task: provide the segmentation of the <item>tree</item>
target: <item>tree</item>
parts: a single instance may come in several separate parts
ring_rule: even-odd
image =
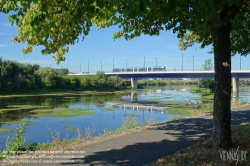
[[[61,76],[65,76],[68,75],[69,72],[68,69],[62,68],[64,69],[59,70],[58,74]]]
[[[206,71],[212,70],[213,68],[212,60],[210,59],[205,60],[205,63],[203,65],[203,69]]]
[[[53,86],[55,86],[56,82],[55,78],[56,76],[56,72],[52,69],[47,67],[45,68],[39,68],[39,69],[35,71],[35,75],[37,75],[39,77],[40,81],[39,86],[40,86],[39,88],[49,89],[50,88]]]
[[[202,78],[201,80],[200,78],[199,87],[202,88],[207,88],[213,91],[214,91],[214,79],[208,78]],[[207,59],[203,65],[204,72],[205,71],[209,71],[213,69],[212,61],[211,59]]]
[[[159,35],[162,30],[168,30],[172,29],[183,42],[182,49],[185,49],[190,46],[195,42],[201,43],[202,48],[211,44],[213,45],[215,68],[215,81],[214,114],[213,147],[217,148],[221,147],[226,148],[232,146],[231,131],[231,114],[230,110],[231,88],[231,55],[238,53],[242,55],[247,55],[250,50],[249,42],[250,38],[249,34],[250,24],[249,20],[250,16],[250,6],[249,0],[184,0],[102,0],[95,1],[89,0],[68,1],[46,0],[35,0],[31,1],[23,0],[2,0],[0,3],[0,9],[4,12],[15,11],[9,18],[11,22],[19,27],[17,36],[13,38],[13,41],[22,42],[27,42],[28,44],[23,50],[24,54],[32,51],[32,46],[42,45],[46,47],[42,50],[42,54],[50,54],[55,53],[54,57],[57,63],[66,59],[62,56],[67,53],[68,49],[67,45],[78,42],[80,34],[87,37],[91,26],[95,25],[99,28],[103,28],[115,25],[119,25],[120,31],[114,33],[113,40],[123,36],[127,40],[137,37],[143,34],[154,35]]]

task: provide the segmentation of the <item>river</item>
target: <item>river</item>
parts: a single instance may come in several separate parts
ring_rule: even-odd
[[[167,110],[173,104],[189,103],[186,105],[201,105],[205,103],[211,103],[213,100],[211,95],[204,95],[200,93],[189,93],[191,86],[167,86],[165,87],[149,87],[142,90],[121,92],[117,93],[103,93],[95,92],[86,94],[64,94],[52,96],[42,96],[42,95],[27,97],[0,98],[0,129],[4,130],[4,132],[0,132],[0,150],[4,149],[7,138],[15,135],[14,129],[16,129],[21,120],[25,118],[29,121],[25,131],[25,140],[31,143],[43,143],[53,140],[52,136],[57,133],[61,139],[76,137],[78,127],[84,137],[85,135],[85,130],[91,130],[91,136],[102,134],[105,131],[110,130],[114,130],[121,127],[125,119],[134,118],[139,125],[151,123],[163,122],[177,117],[181,117],[185,115],[170,114]],[[250,87],[240,88],[239,97],[235,98],[231,101],[236,101],[240,103],[249,102],[250,100]],[[170,104],[167,106],[160,106],[156,107],[157,103],[160,103],[163,102]]]

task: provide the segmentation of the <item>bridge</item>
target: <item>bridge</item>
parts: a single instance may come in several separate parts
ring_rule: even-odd
[[[213,71],[133,71],[131,72],[123,71],[121,72],[108,72],[104,74],[107,76],[118,76],[124,79],[131,79],[131,85],[132,89],[137,89],[137,81],[138,79],[149,78],[214,78],[215,74],[215,72]],[[239,91],[239,78],[250,78],[250,70],[233,70],[231,71],[233,86],[233,93],[238,93]],[[92,75],[96,73],[85,73],[81,74],[69,74],[72,75]]]
[[[135,104],[125,104],[113,103],[109,102],[111,103],[105,103],[108,104],[112,105],[113,108],[126,110],[139,111],[156,112],[154,111],[163,112],[165,113],[165,109],[169,107],[162,107],[150,106],[152,105],[148,106]]]

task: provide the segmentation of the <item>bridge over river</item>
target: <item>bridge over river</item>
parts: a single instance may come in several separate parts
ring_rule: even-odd
[[[107,76],[116,76],[116,75],[124,79],[131,79],[131,85],[132,89],[137,89],[137,81],[138,79],[151,78],[214,78],[215,74],[215,71],[134,71],[130,72],[124,71],[120,71],[122,72],[108,72],[104,74]],[[231,72],[233,84],[233,92],[238,94],[239,90],[239,78],[250,78],[250,70],[232,70]],[[71,75],[93,75],[96,73],[79,73],[77,74],[68,74]]]

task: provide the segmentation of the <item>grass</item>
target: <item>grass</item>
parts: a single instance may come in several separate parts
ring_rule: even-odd
[[[210,95],[205,95],[201,97],[204,99],[212,99],[210,100],[214,99],[214,94],[208,94]]]
[[[96,113],[94,112],[86,112],[86,110],[85,109],[77,108],[56,108],[52,109],[37,109],[30,112],[37,113],[33,116],[44,117],[68,117],[81,116],[92,115]]]
[[[20,110],[20,108],[1,108],[0,111],[0,113],[6,111],[13,111]]]
[[[227,151],[236,152],[238,148],[239,153],[240,151],[246,151],[246,160],[248,161],[241,161],[241,158],[236,164],[236,161],[230,160],[223,160],[220,155],[222,151],[222,149],[218,150],[214,150],[212,147],[212,139],[211,137],[192,146],[188,148],[181,150],[178,152],[172,155],[167,156],[158,160],[157,162],[146,164],[146,166],[194,166],[192,165],[201,166],[208,166],[219,165],[236,166],[234,165],[241,166],[245,166],[249,164],[247,164],[250,160],[250,154],[249,156],[250,148],[250,122],[246,122],[239,125],[232,127],[232,134],[233,148],[227,150]]]
[[[86,95],[95,95],[112,94],[123,94],[129,91],[127,90],[117,91],[107,90],[95,92],[93,93],[94,89],[93,91],[86,90],[76,91],[68,90],[64,89],[66,90],[42,90],[25,92],[15,93],[5,93],[7,94],[1,93],[0,95],[0,99],[3,98],[23,97],[31,97],[36,96],[34,97],[43,96],[57,96],[68,97],[73,98],[73,96]]]
[[[168,101],[170,102],[160,102],[155,105],[156,106],[162,107],[167,106],[175,106],[183,104],[180,102]]]
[[[198,105],[193,105],[189,107],[180,107],[178,108],[172,107],[164,109],[169,112],[168,113],[173,115],[190,116],[198,116],[203,114],[206,113],[212,112],[213,108],[212,102],[211,104],[204,104],[200,106]]]
[[[116,109],[112,108],[104,108],[101,110],[106,111],[114,111]]]
[[[194,100],[198,100],[199,101],[203,99],[200,97],[194,97],[190,99]]]
[[[3,133],[14,132],[15,130],[8,129],[4,128],[0,128],[0,133]]]
[[[192,93],[203,93],[204,94],[211,93],[211,90],[206,88],[192,88],[192,90],[191,88],[189,92]]]
[[[48,107],[47,108],[50,106],[46,106],[32,105],[8,105],[10,106],[6,106],[12,108],[16,108],[29,109],[42,108]]]

